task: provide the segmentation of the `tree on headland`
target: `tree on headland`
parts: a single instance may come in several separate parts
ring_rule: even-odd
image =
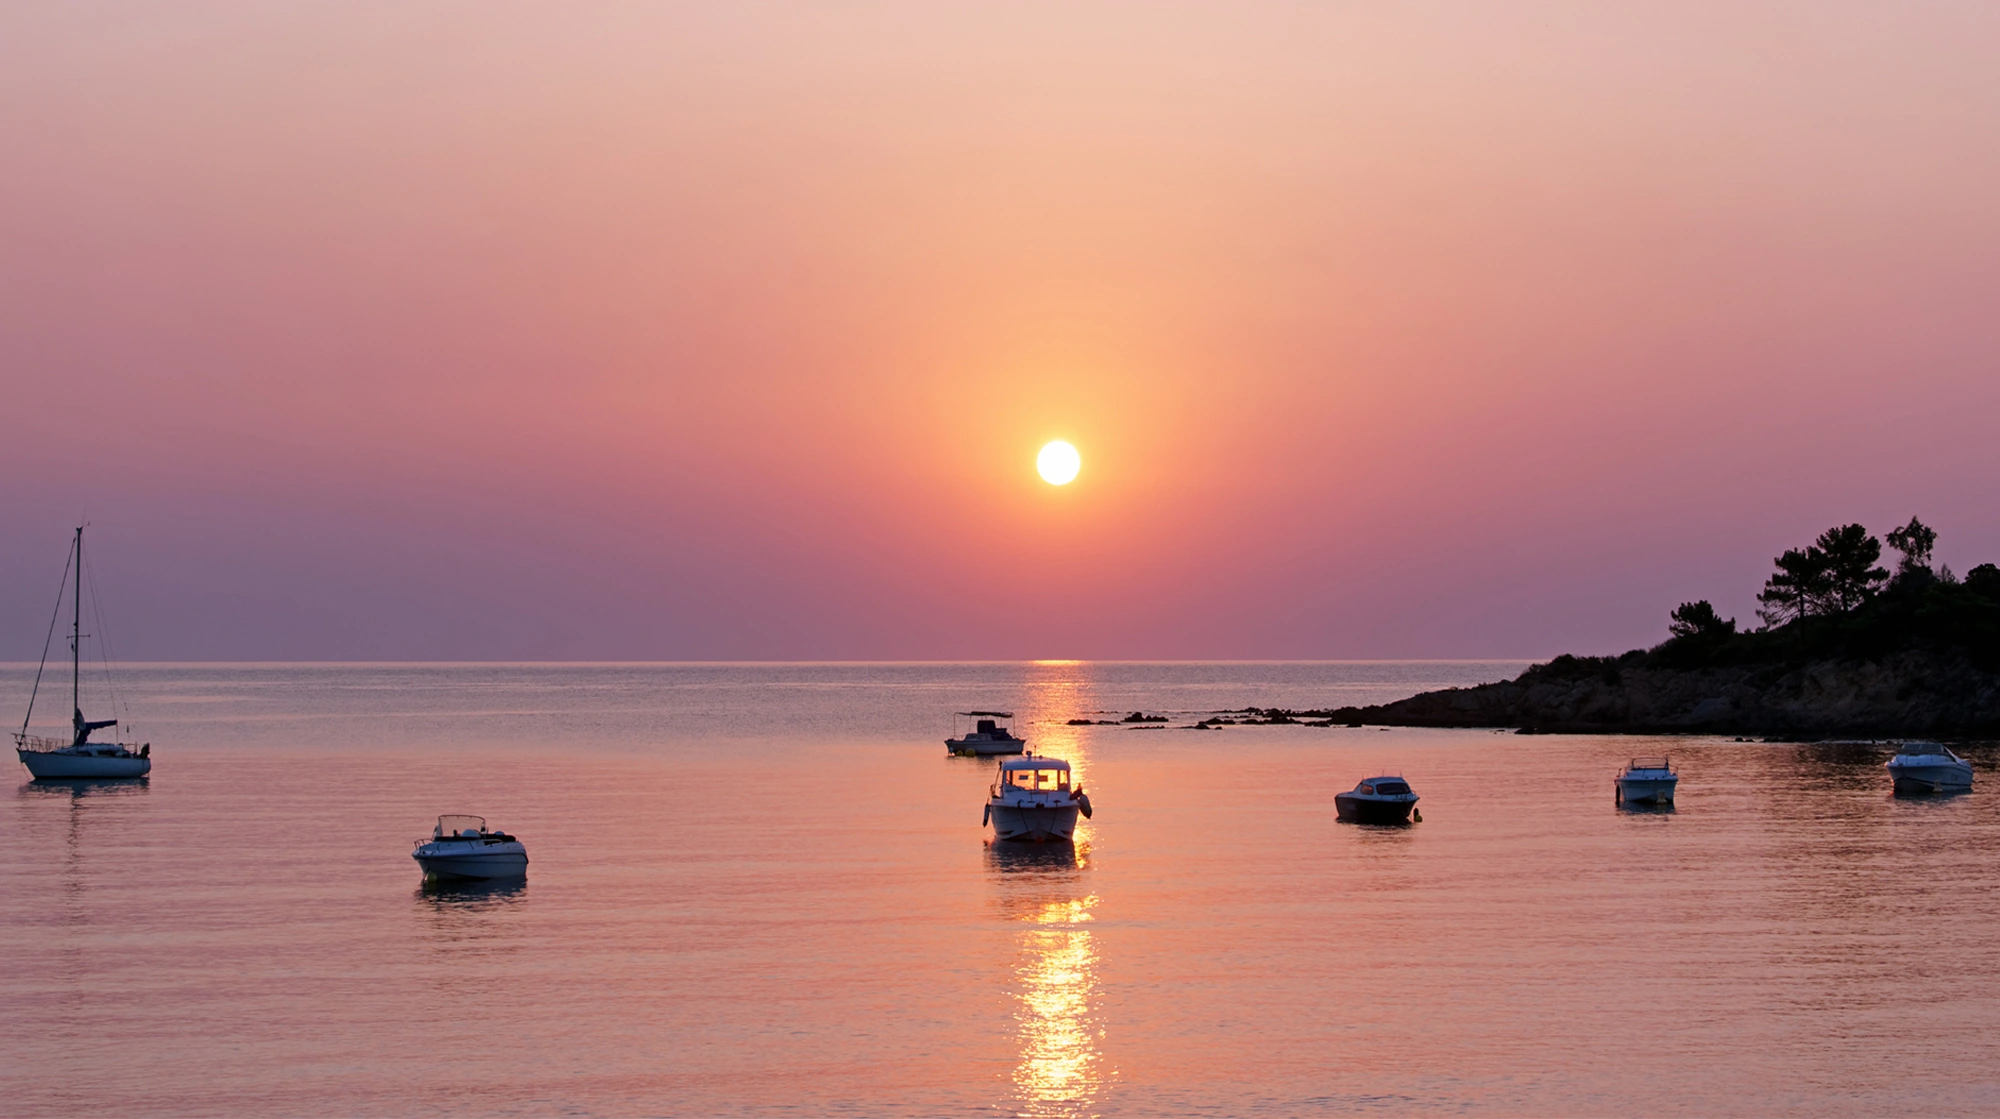
[[[1936,531],[1924,525],[1913,516],[1908,524],[1886,534],[1887,543],[1901,554],[1897,572],[1899,578],[1921,571],[1929,572],[1931,559],[1937,537]]]
[[[1777,627],[1802,617],[1822,612],[1827,596],[1827,567],[1824,555],[1815,546],[1804,549],[1789,549],[1773,560],[1779,571],[1770,577],[1758,598],[1763,605],[1758,610],[1759,617],[1770,627]]]
[[[1758,597],[1763,606],[1757,611],[1768,626],[1776,627],[1807,616],[1846,614],[1871,598],[1888,578],[1887,570],[1878,566],[1882,543],[1857,523],[1827,530],[1805,549],[1789,549],[1773,561],[1778,568]]]
[[[1873,596],[1889,578],[1889,571],[1877,565],[1882,555],[1882,544],[1859,524],[1850,524],[1822,534],[1815,543],[1827,556],[1829,575],[1829,603],[1834,613],[1846,613],[1859,606]]]
[[[1707,599],[1691,603],[1683,603],[1670,613],[1670,633],[1677,638],[1721,637],[1733,634],[1737,625],[1734,619],[1722,619]]]

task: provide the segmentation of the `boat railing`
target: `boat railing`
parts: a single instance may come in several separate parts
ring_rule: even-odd
[[[74,744],[72,740],[67,739],[33,735],[18,732],[13,735],[19,749],[31,752],[55,752],[68,749]]]

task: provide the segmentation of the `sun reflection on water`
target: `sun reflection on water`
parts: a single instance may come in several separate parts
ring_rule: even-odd
[[[1091,1115],[1102,1081],[1099,1048],[1103,1029],[1095,1014],[1097,950],[1088,923],[1098,899],[1095,894],[1081,899],[1048,902],[1029,918],[1030,928],[1021,935],[1021,955],[1015,971],[1020,1005],[1016,1015],[1022,1055],[1013,1076],[1023,1116],[1060,1117]]]
[[[988,847],[988,864],[1001,914],[1017,928],[1015,960],[1007,973],[1020,1056],[1012,1074],[1011,1112],[1034,1119],[1093,1116],[1107,1078],[1100,1049],[1104,1028],[1098,1009],[1098,946],[1091,927],[1098,896],[1086,888],[1089,844],[1024,845],[995,843]]]

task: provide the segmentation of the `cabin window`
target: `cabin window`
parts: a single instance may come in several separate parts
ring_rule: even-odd
[[[1374,785],[1365,783],[1359,786],[1359,792],[1365,795],[1373,795],[1375,791]]]
[[[1009,783],[1017,787],[1025,789],[1034,789],[1036,785],[1036,771],[1027,769],[1009,771]]]
[[[1068,785],[1068,772],[1063,770],[1043,769],[1038,771],[1040,778],[1038,789],[1043,790],[1051,790],[1066,789]]]

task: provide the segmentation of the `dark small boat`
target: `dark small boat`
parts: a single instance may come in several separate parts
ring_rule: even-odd
[[[1025,741],[1013,735],[1008,727],[998,724],[997,719],[1012,719],[1012,713],[993,711],[957,712],[953,720],[970,717],[976,719],[975,730],[961,734],[954,727],[954,737],[944,740],[950,754],[957,755],[985,756],[1023,753],[1026,747]]]
[[[1339,821],[1372,824],[1407,824],[1419,798],[1401,776],[1380,776],[1361,781],[1352,791],[1336,794],[1335,801]]]

